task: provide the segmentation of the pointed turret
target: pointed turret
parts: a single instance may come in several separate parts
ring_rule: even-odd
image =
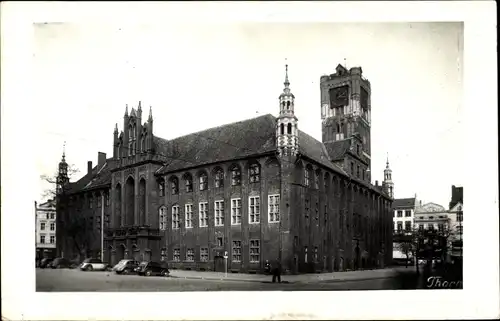
[[[394,184],[392,181],[392,170],[390,169],[388,155],[387,153],[386,167],[384,170],[384,180],[382,185],[386,193],[392,198],[394,198]]]
[[[294,100],[295,98],[290,89],[290,84],[288,74],[288,63],[285,66],[285,75],[284,88],[282,94],[279,95],[280,110],[276,125],[276,134],[277,140],[276,145],[278,149],[278,153],[281,155],[296,155],[298,151],[298,130],[297,126],[298,120],[294,113]]]
[[[58,194],[62,193],[64,185],[69,182],[68,171],[68,165],[65,159],[65,148],[66,142],[64,142],[63,147],[62,159],[61,160],[58,167],[58,175],[56,181],[57,181],[56,188],[56,193]]]

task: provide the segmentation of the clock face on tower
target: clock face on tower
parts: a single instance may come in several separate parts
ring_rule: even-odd
[[[331,108],[344,106],[348,104],[348,93],[349,89],[348,86],[341,86],[343,87],[338,87],[330,89],[329,95],[330,93]]]

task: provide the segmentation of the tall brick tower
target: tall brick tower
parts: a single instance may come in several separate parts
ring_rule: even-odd
[[[329,75],[325,75],[320,78],[322,133],[322,140],[332,156],[332,161],[337,162],[350,174],[364,180],[370,181],[369,174],[371,170],[371,150],[370,143],[371,105],[370,101],[371,91],[370,82],[362,76],[362,67],[355,67],[348,69],[339,64],[336,68],[336,73]]]

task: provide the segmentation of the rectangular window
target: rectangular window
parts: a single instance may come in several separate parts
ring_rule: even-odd
[[[241,209],[242,205],[240,197],[236,199],[232,199],[231,202],[231,209],[232,225],[237,225],[241,224]]]
[[[260,240],[250,240],[250,262],[252,263],[256,263],[260,262]]]
[[[406,210],[405,213],[405,217],[411,217],[411,210]]]
[[[400,232],[402,231],[403,227],[403,225],[401,221],[398,221],[397,224],[397,231]]]
[[[55,219],[55,213],[51,212],[50,215],[50,219]]]
[[[319,189],[319,174],[317,171],[315,174],[315,189]]]
[[[173,207],[172,205],[172,227],[173,229],[177,229],[180,228],[180,222],[179,207],[178,205],[174,205]]]
[[[45,224],[46,223],[42,222],[40,224],[40,230],[45,230]]]
[[[202,247],[200,250],[200,261],[203,262],[207,262],[209,259],[209,252],[207,247]]]
[[[40,238],[40,242],[41,244],[45,244],[45,235],[41,235]]]
[[[424,229],[424,225],[423,224],[419,224],[418,229],[419,227],[419,231],[423,231]]]
[[[260,199],[259,195],[254,197],[249,197],[249,223],[259,223],[260,221]]]
[[[403,210],[402,212],[402,210],[398,210],[397,213],[397,217],[402,217]]]
[[[52,235],[50,237],[50,244],[54,244],[55,242],[55,237],[56,236]]]
[[[233,241],[232,244],[232,262],[241,262],[241,241]]]
[[[433,224],[429,224],[428,226],[428,230],[431,231],[435,230],[434,229],[434,225]]]
[[[260,168],[258,164],[252,164],[250,167],[250,183],[255,183],[260,181]]]
[[[305,202],[305,217],[308,218],[309,216],[309,200],[306,199]]]
[[[89,208],[93,208],[93,197],[89,197],[88,200],[89,204]]]
[[[224,226],[224,201],[222,200],[218,201],[215,201],[215,226]]]
[[[361,166],[357,165],[357,175],[358,179],[360,175],[360,167]]]
[[[177,248],[173,250],[173,261],[179,262],[180,260],[180,250],[181,249]]]
[[[105,196],[105,202],[106,206],[109,206],[110,204],[110,197],[109,193],[106,193]]]
[[[55,229],[55,223],[50,223],[50,231],[54,231]]]
[[[268,208],[269,217],[268,219],[270,223],[279,222],[280,220],[280,212],[279,214],[280,206],[280,195],[269,195]]]
[[[194,260],[194,249],[190,248],[188,248],[186,254],[186,261],[193,262]]]
[[[223,245],[223,239],[222,237],[218,237],[217,240],[217,247],[222,247]]]
[[[410,230],[411,232],[411,221],[406,221],[405,224],[405,231],[409,232]]]
[[[168,260],[167,255],[167,250],[166,248],[162,248],[161,251],[161,261],[166,261]]]
[[[462,222],[463,220],[463,213],[461,212],[459,213],[457,213],[457,222]]]
[[[310,184],[309,169],[306,168],[304,172],[304,183],[306,187],[309,187]]]
[[[308,249],[306,245],[304,248],[304,262],[307,263],[308,263]]]
[[[160,230],[166,230],[167,226],[167,214],[166,209],[165,207],[161,207],[159,211],[159,226]]]
[[[315,247],[314,250],[314,258],[313,258],[315,263],[319,262],[318,261],[318,247]]]
[[[463,226],[457,226],[456,229],[457,229],[457,233],[459,234],[463,234]]]
[[[208,203],[206,202],[200,202],[199,205],[199,226],[202,227],[207,227],[208,225]]]
[[[444,224],[440,223],[439,225],[438,223],[438,228],[439,232],[443,232],[444,230]]]
[[[186,204],[185,207],[185,227],[188,228],[192,228],[193,226],[193,208],[192,204]]]
[[[98,196],[97,199],[97,206],[99,209],[102,205],[102,198]]]

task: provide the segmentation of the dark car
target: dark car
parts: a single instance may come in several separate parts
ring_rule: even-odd
[[[117,263],[113,268],[113,272],[114,270],[116,274],[129,274],[134,273],[136,268],[139,266],[139,262],[135,261],[131,259],[125,259]]]
[[[49,266],[54,269],[61,268],[74,268],[78,265],[65,258],[56,258],[51,262]]]
[[[146,262],[141,262],[140,265],[134,270],[140,275],[149,276],[153,275],[168,276],[170,272],[169,271],[166,262],[162,262],[162,263],[150,261],[144,261]]]
[[[41,260],[39,267],[41,268],[45,268],[49,267],[49,265],[53,260],[53,258],[45,258]]]

